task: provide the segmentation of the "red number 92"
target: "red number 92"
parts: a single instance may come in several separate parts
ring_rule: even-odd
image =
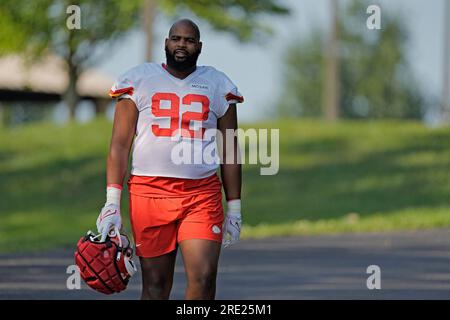
[[[174,133],[174,132],[180,128],[179,124],[180,110],[180,98],[174,93],[155,93],[152,97],[152,101],[151,108],[152,112],[155,117],[166,117],[170,118],[170,128],[162,128],[157,124],[152,124],[152,131],[155,136],[166,137],[171,137]],[[205,128],[201,127],[196,130],[190,129],[190,121],[206,121],[208,118],[210,102],[207,96],[195,94],[188,94],[182,98],[181,104],[186,105],[190,105],[195,102],[201,103],[202,107],[202,112],[185,111],[181,116],[181,131],[183,137],[199,137],[203,138]],[[170,108],[166,109],[161,109],[161,101],[170,101]]]

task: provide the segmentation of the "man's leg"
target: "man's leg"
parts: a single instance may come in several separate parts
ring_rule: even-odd
[[[175,264],[177,250],[175,249],[174,251],[157,257],[149,258],[144,258],[140,257],[140,261],[142,274],[142,291],[141,300],[165,300],[169,299],[172,286]]]
[[[180,242],[180,246],[187,276],[187,286],[185,294],[185,299],[194,299],[211,300],[215,299],[216,283],[219,255],[220,255],[221,243],[214,241],[199,239],[188,239]]]

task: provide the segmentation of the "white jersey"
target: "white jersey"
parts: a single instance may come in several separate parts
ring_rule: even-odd
[[[217,128],[217,119],[223,116],[231,103],[243,102],[243,98],[237,88],[225,74],[209,66],[198,66],[194,72],[184,79],[180,79],[173,76],[166,70],[165,65],[153,63],[144,63],[129,70],[119,77],[117,81],[110,90],[110,96],[116,98],[129,98],[134,102],[139,112],[132,154],[132,165],[131,174],[141,176],[153,176],[198,179],[210,176],[217,170],[219,164],[206,161],[176,164],[173,160],[172,155],[173,148],[181,143],[186,144],[190,147],[195,143],[197,147],[191,149],[195,152],[202,152],[212,143],[217,143],[210,139],[202,140],[202,134],[206,129]],[[176,131],[180,134],[180,129],[185,133],[179,142],[172,138]],[[197,148],[200,139],[201,148]]]

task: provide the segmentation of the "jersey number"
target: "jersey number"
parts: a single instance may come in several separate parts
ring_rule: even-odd
[[[175,131],[179,129],[180,105],[180,98],[174,93],[155,93],[152,97],[152,103],[151,107],[153,115],[156,117],[166,117],[170,118],[170,128],[162,128],[157,124],[152,124],[152,131],[155,136],[171,137]],[[182,105],[190,105],[195,102],[201,103],[202,107],[202,112],[185,111],[181,116],[181,133],[183,137],[199,137],[203,138],[205,128],[202,127],[196,130],[190,129],[190,122],[194,120],[197,121],[206,121],[208,117],[210,103],[207,96],[195,94],[188,94],[183,97],[181,101]],[[162,101],[170,101],[170,108],[164,110],[160,106]]]

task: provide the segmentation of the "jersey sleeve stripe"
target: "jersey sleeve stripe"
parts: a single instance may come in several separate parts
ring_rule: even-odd
[[[225,97],[226,100],[228,101],[232,100],[236,100],[238,103],[242,103],[244,101],[244,97],[243,96],[239,96],[235,95],[230,92],[231,93],[228,93]]]
[[[126,87],[128,88],[118,89],[114,91],[112,90],[109,91],[109,96],[113,98],[115,98],[121,95],[126,94],[133,95],[134,88],[132,87]]]

